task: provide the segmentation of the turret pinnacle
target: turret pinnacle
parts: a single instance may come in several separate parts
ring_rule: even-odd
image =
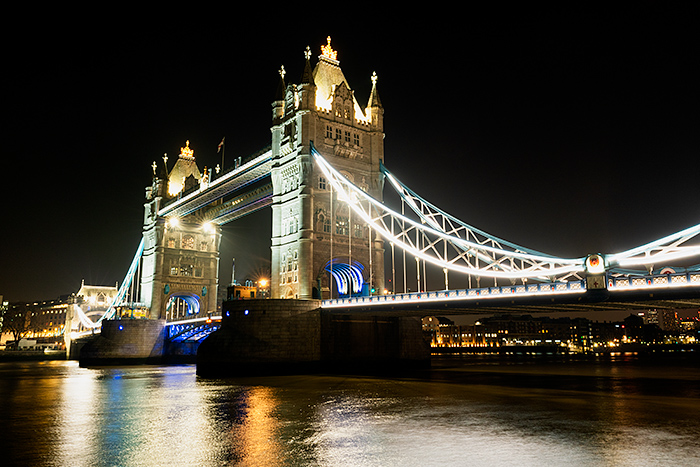
[[[284,79],[286,72],[284,66],[282,65],[279,71],[280,76],[280,80],[275,96],[275,101],[283,101],[285,95],[286,89],[286,85]]]
[[[310,48],[308,45],[304,53],[306,60],[305,65],[301,79],[300,84],[315,84],[313,78],[313,74],[312,69],[310,63],[311,53]]]
[[[372,88],[367,107],[374,107],[383,108],[377,90],[376,84],[377,80],[377,75],[374,71],[371,79],[372,81]]]

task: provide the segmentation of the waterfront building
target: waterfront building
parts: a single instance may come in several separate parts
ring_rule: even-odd
[[[239,284],[235,284],[228,287],[228,293],[227,300],[253,299],[257,298],[261,298],[258,293],[258,287],[254,285],[249,281],[250,282],[244,285]]]
[[[0,294],[0,330],[2,330],[2,325],[5,313],[8,310],[9,306],[9,302],[5,301],[3,295]]]
[[[515,316],[506,314],[483,318],[470,325],[456,325],[450,320],[443,317],[429,316],[423,318],[423,330],[430,334],[431,347],[497,348],[513,346],[535,346],[560,347],[571,352],[582,353],[606,351],[624,344],[657,344],[696,343],[700,330],[692,330],[700,320],[689,320],[685,325],[689,330],[680,335],[673,331],[663,331],[657,324],[645,324],[640,316],[632,314],[622,322],[596,322],[583,318],[569,318],[533,317],[529,315]]]
[[[462,341],[460,334],[460,326],[455,325],[454,321],[444,317],[429,316],[422,319],[422,330],[430,334],[431,346],[438,347],[447,347],[460,346]]]
[[[680,331],[680,320],[676,310],[668,309],[650,309],[638,313],[638,316],[642,317],[644,324],[656,324],[662,331]]]
[[[65,330],[67,311],[73,301],[71,295],[64,295],[56,299],[37,302],[35,302],[30,305],[31,310],[30,329],[26,336],[29,339],[36,339],[38,343],[49,343],[54,340],[56,345],[63,345],[63,334]]]

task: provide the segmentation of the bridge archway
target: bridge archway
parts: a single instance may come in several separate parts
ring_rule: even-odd
[[[328,284],[332,284],[334,296],[344,296],[361,295],[366,287],[368,280],[365,276],[365,269],[364,265],[357,261],[346,257],[339,257],[325,263],[323,270],[323,274],[325,274]]]
[[[169,296],[167,300],[166,311],[166,319],[170,321],[191,318],[199,315],[201,308],[201,299],[198,295],[189,293],[174,293]]]

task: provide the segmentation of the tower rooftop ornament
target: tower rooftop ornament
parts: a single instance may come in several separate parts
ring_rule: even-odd
[[[189,147],[189,140],[186,141],[186,145],[185,147],[181,147],[180,159],[194,160],[194,151],[190,148]]]
[[[321,46],[322,56],[337,61],[337,51],[334,50],[331,46],[331,38],[329,35],[327,38],[327,45]]]

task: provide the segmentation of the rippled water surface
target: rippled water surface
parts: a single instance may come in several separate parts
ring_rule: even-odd
[[[194,366],[151,366],[80,368],[75,361],[0,363],[0,420],[2,424],[0,465],[112,466],[306,465],[335,466],[515,465],[520,466],[639,466],[700,465],[700,373],[695,360],[641,362],[636,360],[568,361],[497,360],[486,357],[437,357],[432,371],[399,378],[324,376],[261,377],[219,380],[197,378]]]

